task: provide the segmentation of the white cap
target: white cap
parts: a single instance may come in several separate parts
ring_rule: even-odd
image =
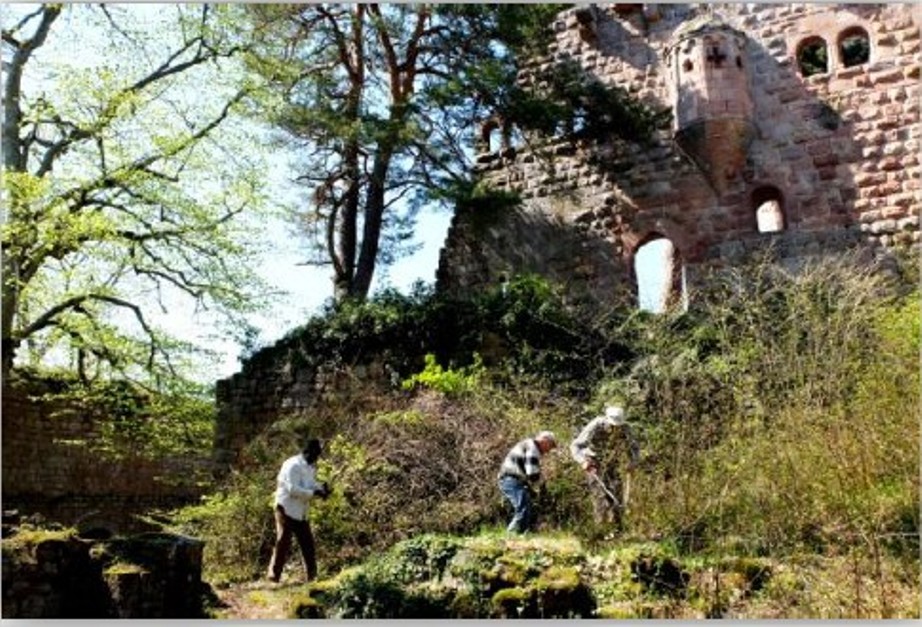
[[[623,425],[626,421],[624,411],[621,407],[610,405],[605,408],[605,417],[609,419],[614,425]]]
[[[543,440],[548,441],[556,446],[557,442],[556,438],[553,432],[549,431],[541,431],[535,436],[534,440]]]

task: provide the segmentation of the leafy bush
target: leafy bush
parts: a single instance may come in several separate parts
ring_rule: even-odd
[[[273,475],[262,473],[233,473],[221,490],[204,498],[200,504],[183,508],[173,513],[171,524],[173,530],[198,537],[205,541],[203,560],[203,578],[216,585],[249,580],[262,576],[266,570],[275,536],[272,502]]]
[[[917,310],[906,301],[891,301],[880,276],[864,266],[840,260],[807,265],[794,272],[766,263],[716,277],[691,325],[664,319],[656,322],[655,348],[616,388],[626,389],[655,466],[635,477],[633,521],[636,533],[664,533],[683,539],[690,550],[720,543],[731,537],[754,552],[777,554],[799,550],[823,550],[833,545],[872,542],[918,530],[918,514],[907,516],[918,496],[918,441],[905,435],[918,431],[919,394]]]
[[[425,356],[425,369],[405,380],[402,385],[403,389],[411,390],[418,385],[430,388],[448,395],[455,395],[465,392],[470,392],[476,389],[484,372],[483,363],[479,355],[474,355],[474,362],[471,366],[458,370],[444,369],[438,364],[434,355],[430,353]]]
[[[557,289],[540,277],[525,275],[511,278],[505,287],[493,289],[469,300],[434,294],[421,286],[408,296],[388,290],[363,303],[348,302],[333,306],[284,338],[277,345],[254,354],[244,365],[244,370],[262,367],[282,353],[295,368],[349,368],[373,361],[384,365],[392,386],[420,374],[443,386],[477,384],[473,380],[463,383],[447,372],[454,370],[473,376],[482,364],[491,370],[491,377],[511,379],[530,376],[572,394],[585,395],[595,380],[597,364],[608,365],[625,358],[625,352],[611,350],[616,343],[567,306]],[[437,364],[447,364],[445,373],[437,371]]]

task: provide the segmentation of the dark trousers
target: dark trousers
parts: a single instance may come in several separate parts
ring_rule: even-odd
[[[308,582],[317,578],[317,566],[314,541],[310,526],[307,520],[300,521],[288,516],[279,504],[275,508],[276,540],[268,570],[268,576],[275,581],[279,580],[283,569],[289,555],[293,536],[297,539],[302,557]]]

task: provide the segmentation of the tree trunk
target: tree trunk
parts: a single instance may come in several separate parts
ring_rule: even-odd
[[[21,102],[21,84],[24,69],[33,52],[44,44],[53,23],[60,14],[63,5],[46,5],[41,8],[41,19],[31,39],[16,41],[14,37],[15,32],[4,33],[4,43],[14,46],[15,51],[6,67],[6,82],[3,95],[3,121],[1,135],[3,171],[7,173],[25,173],[28,157],[21,136],[22,115]],[[19,295],[21,282],[19,261],[10,251],[11,242],[3,240],[0,262],[2,281],[0,292],[0,348],[2,352],[2,377],[6,379],[12,366],[16,351],[21,341],[15,337],[13,328],[19,304]],[[8,203],[5,219],[9,224],[15,214],[24,214],[15,210],[17,200],[8,186],[6,190]]]

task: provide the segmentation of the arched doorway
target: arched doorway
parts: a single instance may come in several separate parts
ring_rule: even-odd
[[[780,232],[786,229],[786,219],[784,205],[784,199],[780,191],[772,186],[763,186],[755,190],[751,195],[753,209],[755,213],[757,232],[764,233]]]
[[[654,313],[660,313],[677,303],[681,304],[683,311],[687,309],[687,296],[685,268],[672,241],[661,234],[655,233],[647,237],[636,249],[633,262],[637,289],[638,307],[642,310]]]

